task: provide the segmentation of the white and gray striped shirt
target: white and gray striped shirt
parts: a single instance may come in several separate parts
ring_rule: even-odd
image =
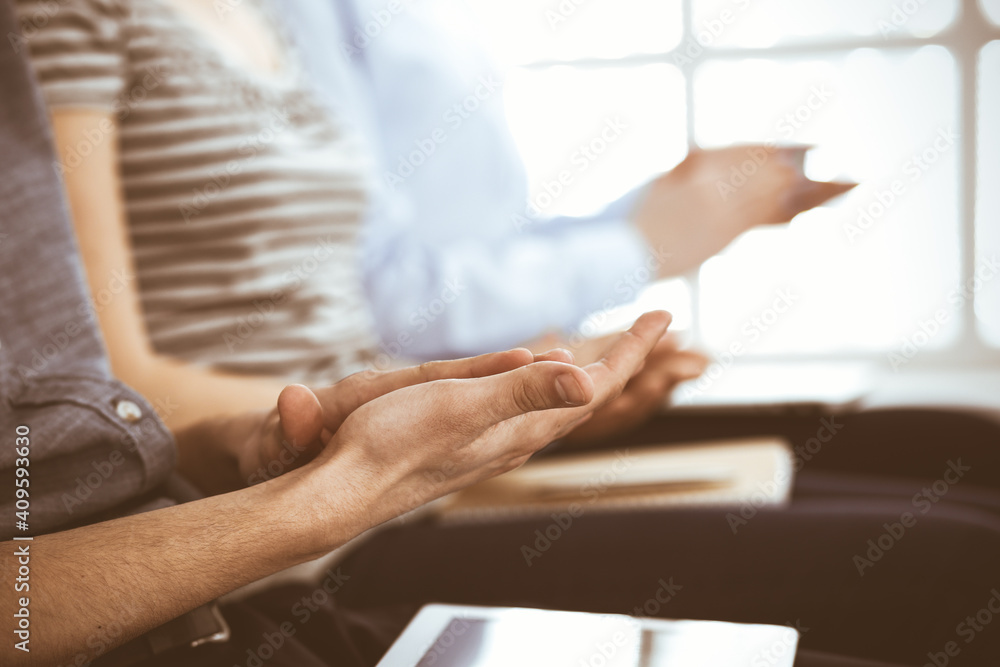
[[[357,135],[346,130],[312,92],[293,63],[281,77],[256,74],[213,46],[207,34],[164,0],[17,0],[24,35],[48,106],[112,110],[119,129],[120,173],[143,310],[154,347],[161,353],[230,371],[281,376],[299,382],[331,382],[370,363],[376,340],[358,266],[357,234],[366,206],[366,153]],[[86,155],[103,136],[87,137],[58,167],[62,172],[86,167]]]

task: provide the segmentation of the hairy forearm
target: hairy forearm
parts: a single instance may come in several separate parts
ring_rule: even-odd
[[[9,640],[0,647],[0,663],[31,665],[77,664],[79,654],[91,661],[100,649],[106,650],[243,585],[290,566],[314,558],[345,542],[367,527],[338,500],[338,489],[315,483],[307,473],[299,471],[258,486],[188,504],[36,538],[30,542],[7,542],[2,545],[2,568],[4,573],[3,614],[9,624],[23,597],[29,598],[31,639],[27,653],[13,647]],[[12,582],[19,565],[15,550],[27,545],[30,552],[28,590],[16,592]],[[123,628],[123,634],[112,637],[109,628]]]

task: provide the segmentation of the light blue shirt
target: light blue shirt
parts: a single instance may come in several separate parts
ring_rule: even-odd
[[[284,0],[281,4],[304,64],[327,101],[366,136],[375,158],[372,171],[373,200],[362,241],[362,260],[366,284],[387,358],[431,358],[473,354],[509,347],[553,329],[571,331],[591,312],[612,308],[635,297],[635,274],[649,256],[644,241],[628,220],[639,189],[590,218],[545,218],[529,209],[528,178],[504,116],[501,79],[473,40],[442,30],[430,2],[375,0]]]

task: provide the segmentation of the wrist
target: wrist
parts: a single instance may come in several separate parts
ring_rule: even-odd
[[[278,483],[284,480],[287,485],[287,493],[299,507],[310,508],[302,515],[307,516],[307,526],[313,530],[311,549],[319,556],[340,546],[391,517],[381,517],[381,499],[385,494],[385,485],[392,483],[385,471],[376,471],[351,453],[340,450],[329,458],[323,457],[267,483]]]
[[[261,428],[267,415],[266,411],[256,411],[236,416],[224,416],[203,420],[187,427],[175,434],[178,447],[178,468],[181,474],[193,482],[203,491],[209,494],[215,494],[242,488],[249,484],[240,472],[240,462],[250,441]]]

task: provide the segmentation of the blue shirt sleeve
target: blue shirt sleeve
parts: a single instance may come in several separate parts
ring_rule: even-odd
[[[508,125],[503,99],[504,82],[471,32],[466,35],[445,27],[430,7],[416,6],[392,14],[390,28],[370,39],[360,37],[370,6],[363,0],[317,3],[288,0],[285,13],[307,68],[335,112],[355,119],[373,153],[372,208],[363,235],[361,256],[367,292],[382,341],[382,362],[468,355],[516,345],[551,329],[570,330],[590,313],[630,301],[649,275],[647,246],[628,220],[640,191],[630,193],[594,217],[538,219],[527,213],[528,178]]]
[[[383,342],[383,353],[392,358],[424,359],[475,354],[514,346],[550,330],[572,331],[591,312],[610,309],[634,299],[651,277],[650,264],[654,261],[643,238],[626,219],[637,196],[637,190],[591,218],[524,219],[520,228],[512,225],[507,236],[479,239],[467,236],[450,242],[421,239],[419,227],[405,226],[388,232],[378,224],[370,226],[363,253],[366,285]]]

